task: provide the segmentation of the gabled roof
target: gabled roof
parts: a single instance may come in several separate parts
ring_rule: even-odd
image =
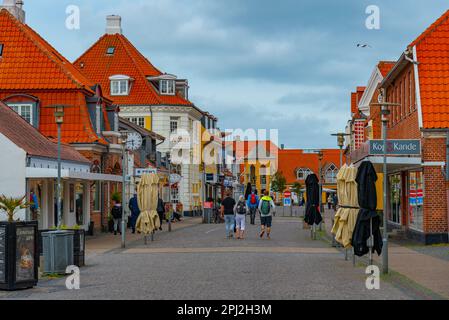
[[[40,133],[37,129],[32,126],[14,111],[11,108],[0,102],[0,132],[15,144],[26,152],[30,156],[40,157],[52,159],[57,159],[57,144],[53,142]],[[68,145],[62,144],[61,159],[71,161],[89,164],[89,160],[84,157],[74,149]]]
[[[449,53],[449,9],[416,39],[411,43],[409,47],[416,46],[419,75],[422,115],[422,122],[423,128],[428,129],[449,128]]]
[[[377,67],[378,67],[379,70],[382,76],[382,77],[386,77],[393,67],[395,66],[396,62],[394,61],[380,61]]]
[[[299,169],[309,169],[313,172],[318,175],[319,167],[319,160],[317,154],[309,153],[304,153],[304,150],[298,149],[287,149],[285,150],[279,150],[278,159],[278,171],[282,172],[287,181],[288,184],[292,184],[297,181],[296,171]],[[340,151],[337,149],[322,149],[323,155],[322,165],[324,170],[332,164],[338,167],[340,162],[339,157]]]
[[[149,136],[155,140],[164,141],[165,139],[164,137],[152,131],[146,129],[124,118],[120,117],[119,118],[119,125],[122,127],[129,128],[139,133],[140,135],[145,136]]]
[[[39,35],[27,25],[23,24],[15,18],[5,9],[0,9],[0,43],[3,44],[3,55],[0,59],[0,77],[1,89],[84,89],[94,95],[92,88],[94,84],[77,70],[73,65]],[[19,65],[21,72],[16,72]]]
[[[237,160],[248,159],[249,156],[251,156],[251,160],[255,160],[256,154],[257,156],[256,150],[259,150],[259,155],[264,156],[273,156],[272,152],[273,153],[277,153],[279,149],[278,146],[271,141],[267,140],[260,140],[256,141],[254,140],[250,141],[246,140],[235,140],[226,142],[227,147],[231,146],[235,152]],[[261,152],[259,148],[264,148]]]
[[[114,96],[113,99],[116,104],[123,105],[169,105],[192,106],[191,102],[178,95],[171,96],[167,95],[160,95],[147,79],[147,77],[156,77],[164,74],[152,65],[150,61],[141,54],[123,34],[105,34],[91,47],[80,57],[74,62],[74,66],[81,72],[97,83],[100,83],[104,90],[110,92],[110,82],[109,77],[116,75],[124,75],[132,77],[130,94],[126,96]],[[109,47],[115,47],[114,54],[106,54]]]

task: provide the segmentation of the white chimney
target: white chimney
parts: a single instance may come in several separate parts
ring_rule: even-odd
[[[122,34],[121,21],[121,16],[115,15],[108,15],[106,20],[107,20],[106,34]]]
[[[14,17],[20,21],[20,22],[25,23],[25,12],[23,9],[23,0],[3,0],[3,4],[0,8],[1,9],[5,9],[9,11]]]

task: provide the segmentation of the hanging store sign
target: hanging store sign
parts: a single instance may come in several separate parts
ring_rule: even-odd
[[[389,155],[421,155],[421,140],[387,140],[386,149],[386,153]],[[383,140],[369,140],[369,155],[384,155],[384,144]]]
[[[157,174],[157,169],[155,168],[136,168],[135,171],[135,175],[136,177],[140,177],[144,174],[153,174],[151,173]]]

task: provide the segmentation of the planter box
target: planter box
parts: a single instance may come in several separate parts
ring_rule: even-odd
[[[17,290],[31,288],[37,284],[38,280],[38,266],[39,262],[38,241],[38,225],[36,221],[30,222],[0,222],[0,290]]]

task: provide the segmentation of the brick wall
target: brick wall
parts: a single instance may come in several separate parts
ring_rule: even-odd
[[[427,233],[441,233],[448,232],[448,223],[446,183],[441,167],[437,166],[426,166],[424,169],[425,195],[424,202],[424,231]],[[423,162],[435,161],[442,162],[446,160],[446,140],[444,137],[438,138],[429,138],[427,137],[423,139]]]

